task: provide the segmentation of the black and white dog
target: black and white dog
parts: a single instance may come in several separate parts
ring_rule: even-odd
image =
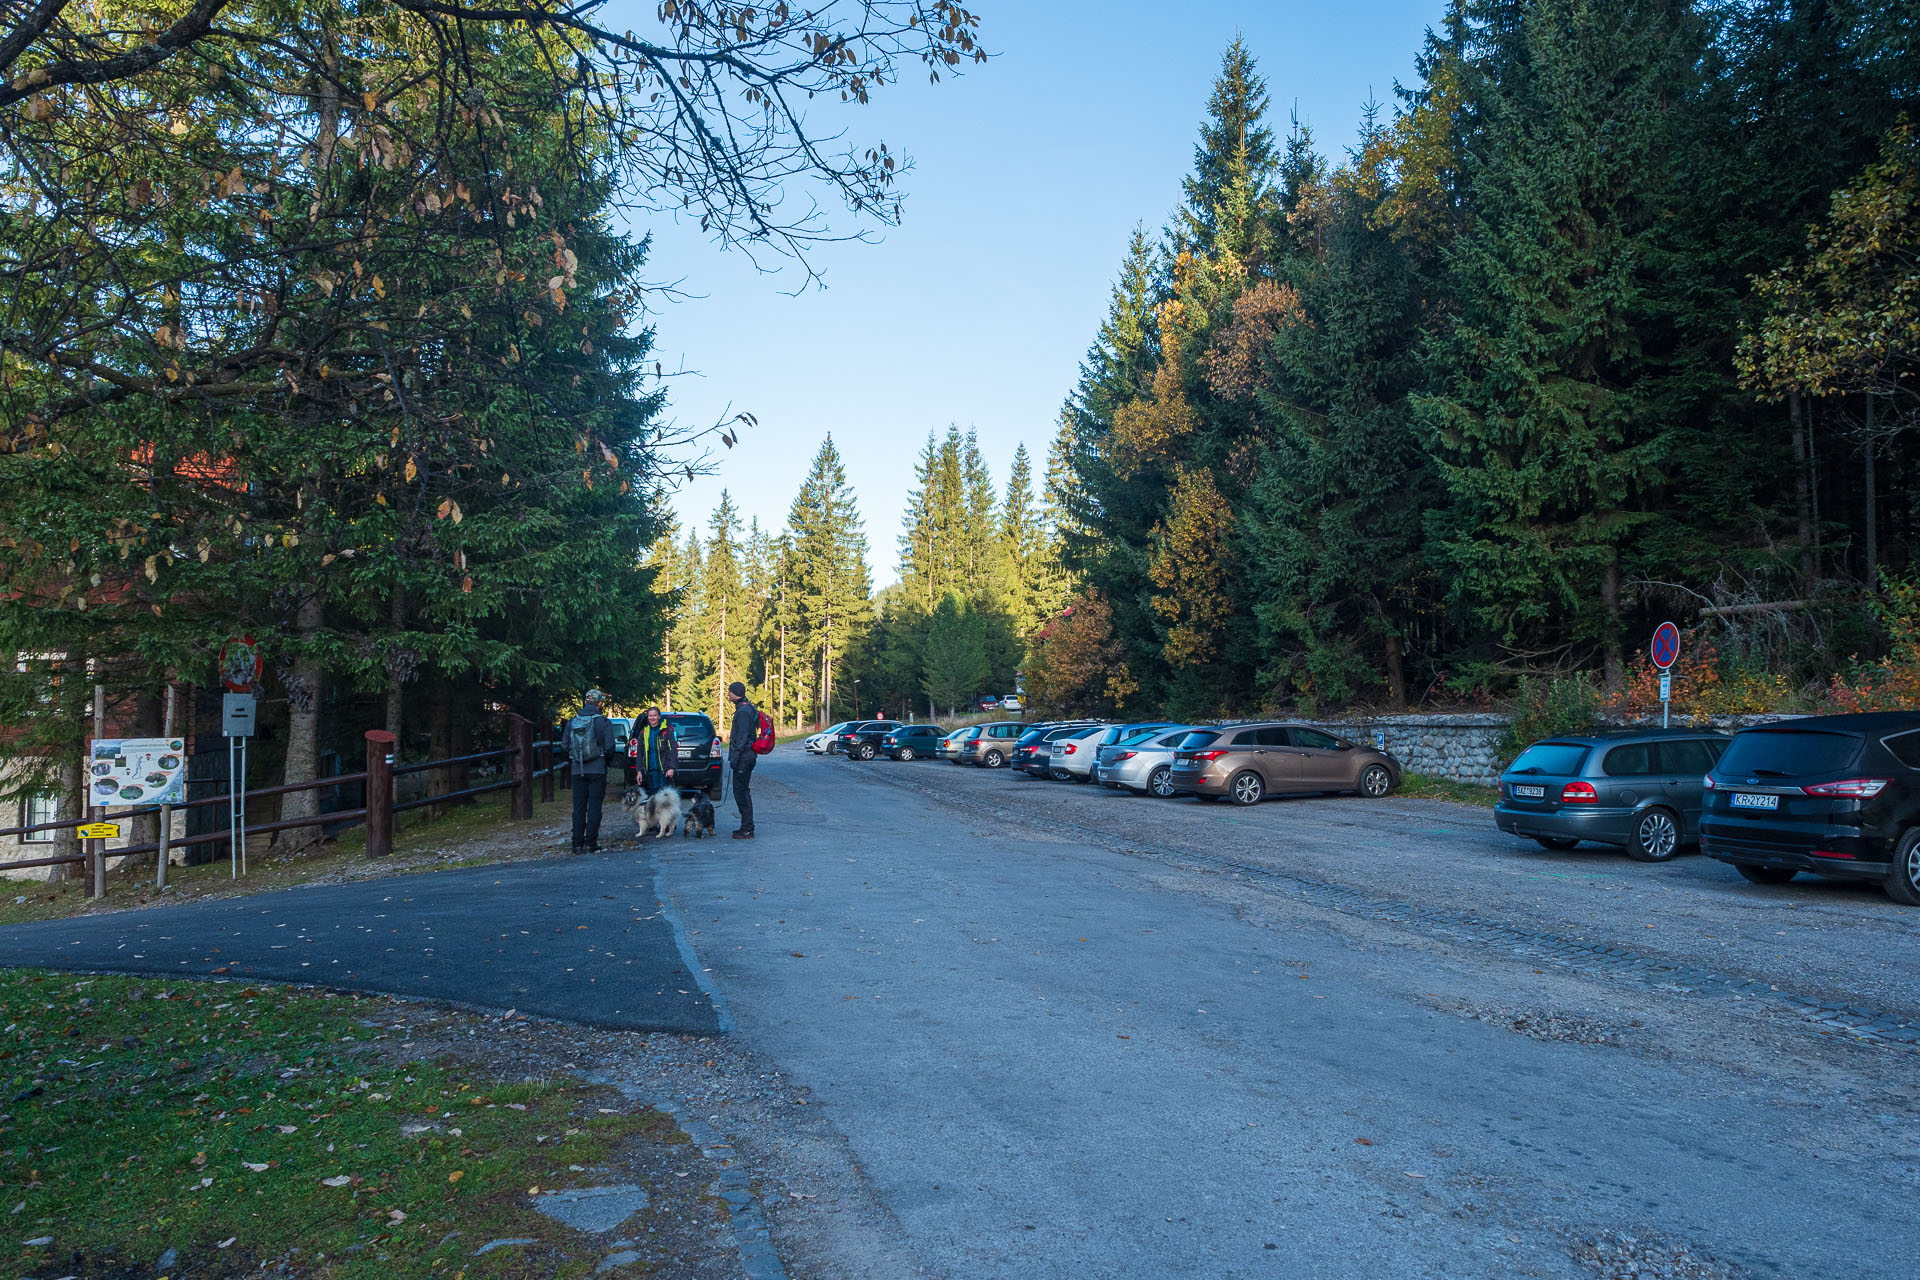
[[[715,819],[715,810],[711,799],[703,793],[697,796],[690,809],[686,810],[683,837],[702,838],[711,837],[714,833]]]

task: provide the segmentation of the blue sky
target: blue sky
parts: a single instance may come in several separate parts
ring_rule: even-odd
[[[826,246],[813,255],[826,283],[795,296],[797,271],[764,274],[741,252],[719,252],[696,228],[663,220],[632,224],[655,235],[649,275],[700,296],[663,304],[653,316],[663,362],[698,372],[672,381],[672,418],[695,426],[744,409],[759,419],[716,469],[673,495],[682,522],[705,523],[725,486],[743,512],[774,528],[782,525],[801,476],[828,431],[840,446],[864,517],[876,587],[894,579],[897,537],[917,450],[930,429],[974,427],[1000,486],[1022,441],[1041,470],[1062,401],[1102,317],[1127,238],[1136,221],[1158,228],[1176,203],[1221,54],[1238,30],[1259,61],[1280,133],[1295,108],[1329,156],[1349,147],[1369,96],[1391,110],[1394,81],[1409,82],[1426,27],[1440,17],[1444,0],[1269,0],[1268,4],[1024,3],[978,0],[982,41],[997,57],[935,87],[912,74],[862,108],[821,107],[816,121],[864,143],[881,139],[911,157],[904,224],[873,243]]]

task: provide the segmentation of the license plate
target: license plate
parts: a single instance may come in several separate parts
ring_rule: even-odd
[[[1512,793],[1516,798],[1541,799],[1545,796],[1545,785],[1512,784],[1511,789]]]
[[[1191,755],[1182,754],[1175,757],[1175,764],[1180,765],[1191,766],[1195,758]]]
[[[1731,794],[1730,801],[1731,807],[1738,809],[1777,810],[1779,801],[1778,795],[1770,794],[1736,793]]]

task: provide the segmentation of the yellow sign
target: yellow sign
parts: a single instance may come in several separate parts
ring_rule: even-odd
[[[82,825],[78,829],[79,837],[85,839],[108,839],[120,837],[120,824],[105,822]]]

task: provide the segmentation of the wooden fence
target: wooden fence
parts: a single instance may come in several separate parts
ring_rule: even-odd
[[[511,788],[509,816],[513,821],[532,819],[536,782],[544,802],[554,799],[556,775],[569,772],[570,766],[557,740],[534,741],[531,722],[515,717],[511,727],[512,747],[395,766],[393,759],[394,735],[383,730],[367,730],[365,767],[357,772],[243,791],[241,805],[257,799],[364,783],[365,805],[245,827],[248,836],[318,826],[366,824],[366,857],[381,857],[390,854],[396,813]],[[90,895],[97,899],[105,896],[107,859],[156,855],[156,882],[164,886],[167,861],[172,849],[231,840],[232,830],[219,830],[172,840],[164,817],[158,841],[107,851],[104,840],[88,839],[81,853],[0,863],[0,868],[18,869],[77,864],[87,866]],[[499,780],[395,803],[394,781],[397,777],[493,760],[503,760],[506,774]],[[129,808],[113,814],[115,820],[232,803],[231,794],[220,794],[172,806]],[[35,825],[0,828],[0,838],[83,827],[94,819],[83,817]]]

